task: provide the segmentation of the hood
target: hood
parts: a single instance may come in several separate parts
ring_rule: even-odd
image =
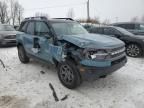
[[[63,40],[67,41],[76,45],[82,48],[98,48],[96,49],[103,48],[101,49],[110,48],[115,48],[119,47],[124,46],[124,43],[120,40],[116,39],[116,38],[104,35],[96,34],[91,34],[87,33],[89,34],[72,35],[64,35],[60,38]]]
[[[7,35],[15,35],[19,32],[17,31],[0,31],[0,35],[6,36]]]
[[[143,39],[144,41],[144,35],[135,35],[132,37],[139,39]]]
[[[136,35],[144,35],[144,30],[127,30],[129,31]]]

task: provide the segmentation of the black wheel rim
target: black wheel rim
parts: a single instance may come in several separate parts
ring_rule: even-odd
[[[70,66],[66,65],[62,65],[60,68],[60,76],[62,81],[66,84],[71,85],[73,83],[74,79],[74,75],[72,69],[71,70]]]
[[[129,56],[136,57],[140,54],[140,49],[137,45],[131,44],[133,45],[129,45],[126,50],[126,51]]]

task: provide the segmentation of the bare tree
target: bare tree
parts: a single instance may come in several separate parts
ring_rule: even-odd
[[[139,21],[139,20],[138,16],[136,16],[132,18],[131,21],[131,22],[135,22]]]
[[[71,10],[70,8],[67,14],[67,17],[70,18],[74,18],[74,11],[72,7]]]
[[[13,25],[17,24],[16,23],[20,24],[22,20],[23,16],[24,8],[23,9],[22,4],[21,6],[17,0],[9,0],[10,4],[10,10],[11,18],[10,16],[12,24]]]
[[[18,6],[17,19],[19,26],[21,22],[23,18],[23,16],[24,8],[19,4],[18,3]]]
[[[9,21],[8,12],[8,8],[7,4],[3,1],[0,1],[0,22],[3,23],[8,23]]]
[[[49,15],[46,13],[39,12],[35,13],[36,18],[37,17],[41,17],[42,16],[48,18],[49,18]]]
[[[100,22],[100,18],[96,16],[94,18],[96,24],[99,24]]]
[[[105,25],[109,25],[110,24],[110,20],[109,19],[105,19],[102,24]]]
[[[11,0],[11,14],[12,24],[15,25],[16,18],[17,16],[19,3],[17,1],[13,0]]]
[[[99,17],[95,17],[93,18],[88,19],[90,20],[86,19],[78,19],[77,21],[80,23],[89,23],[96,24],[100,24]]]

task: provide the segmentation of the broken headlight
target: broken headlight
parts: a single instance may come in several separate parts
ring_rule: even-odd
[[[106,51],[102,50],[97,50],[99,51],[88,51],[85,55],[86,58],[89,59],[97,59],[101,60],[106,58],[107,55],[108,57],[108,53]]]

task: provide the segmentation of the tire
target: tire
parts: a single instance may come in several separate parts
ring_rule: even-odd
[[[131,57],[138,57],[142,56],[142,50],[140,46],[136,44],[130,44],[126,46],[126,54]]]
[[[29,57],[27,55],[25,50],[23,46],[18,46],[18,52],[19,60],[23,63],[25,64],[29,62]]]
[[[70,89],[74,89],[79,86],[82,82],[82,80],[81,80],[79,72],[75,64],[69,60],[66,61],[58,64],[58,75],[59,79],[64,86]]]

